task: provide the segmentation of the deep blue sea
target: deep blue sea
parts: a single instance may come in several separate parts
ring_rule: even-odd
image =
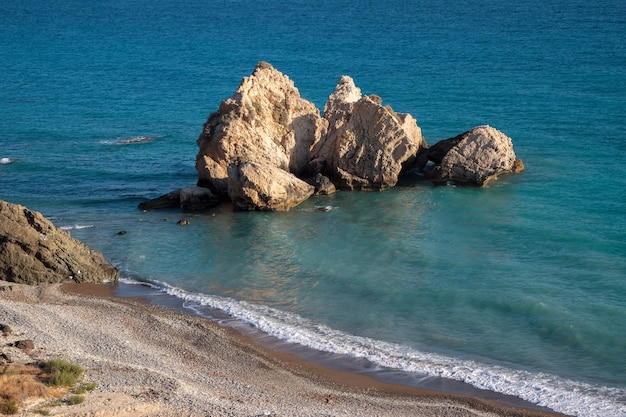
[[[165,293],[184,299],[187,308],[216,308],[282,340],[370,361],[375,366],[444,377],[520,398],[573,416],[626,417],[626,1],[614,0],[343,1],[251,1],[25,0],[0,2],[0,198],[39,211],[95,249],[121,269],[125,284],[146,280]],[[408,179],[398,187],[380,193],[346,192],[312,199],[286,213],[233,212],[228,206],[205,212],[139,211],[137,203],[195,182],[196,140],[207,117],[263,59],[293,79],[302,96],[322,108],[341,75],[350,75],[365,94],[377,94],[397,111],[415,116],[429,144],[486,123],[511,136],[517,156],[527,165],[524,174],[503,177],[487,188],[434,187]],[[119,141],[140,136],[153,137],[151,142],[123,144]],[[184,228],[175,224],[182,217],[192,222]],[[316,206],[333,206],[328,212],[315,211]]]

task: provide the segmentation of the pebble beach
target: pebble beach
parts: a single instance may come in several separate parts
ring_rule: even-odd
[[[50,415],[77,416],[410,416],[495,416],[543,417],[560,415],[540,411],[511,407],[481,399],[382,383],[365,376],[334,371],[260,346],[236,331],[203,318],[183,314],[148,304],[145,300],[114,297],[110,286],[85,284],[30,286],[5,283],[0,294],[0,323],[10,326],[13,334],[4,337],[2,348],[15,362],[30,363],[52,358],[62,358],[81,365],[85,371],[84,380],[97,383],[97,388],[88,394],[83,404],[50,408]],[[27,351],[17,349],[12,343],[21,339],[33,339],[35,348]],[[28,402],[21,411],[22,416],[32,416],[41,400]]]

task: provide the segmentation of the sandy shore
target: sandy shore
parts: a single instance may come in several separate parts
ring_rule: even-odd
[[[334,371],[257,345],[232,329],[224,328],[206,319],[181,314],[137,300],[113,297],[106,286],[83,285],[30,287],[6,283],[0,292],[0,324],[8,324],[14,333],[2,338],[1,351],[9,353],[14,361],[31,362],[57,356],[79,364],[85,369],[84,381],[97,382],[97,390],[87,394],[84,404],[50,408],[51,415],[76,416],[457,416],[518,416],[522,417],[557,416],[551,413],[510,407],[480,399],[381,383],[366,376]],[[33,339],[36,348],[28,353],[9,345],[21,339]],[[24,412],[23,416],[40,415]]]

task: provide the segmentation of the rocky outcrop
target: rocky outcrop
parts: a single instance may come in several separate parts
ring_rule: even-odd
[[[116,281],[119,277],[119,271],[106,262],[103,256],[72,237],[65,231],[56,227],[39,213],[22,206],[0,201],[0,277],[7,281],[28,284],[37,284],[59,282],[103,282]]]
[[[233,95],[221,103],[217,112],[211,114],[197,142],[199,149],[196,159],[196,168],[199,178],[198,185],[207,187],[219,194],[226,195],[228,191],[228,165],[237,162],[251,162],[276,167],[300,177],[310,160],[310,147],[325,132],[325,124],[314,104],[301,98],[299,92],[290,79],[267,63],[260,62],[251,76],[243,79],[239,87]]]
[[[177,189],[166,194],[160,196],[156,198],[145,201],[139,204],[139,208],[143,210],[148,210],[168,208],[180,208],[192,210],[202,210],[220,205],[221,199],[205,187],[192,186],[181,189]]]
[[[478,126],[458,136],[438,142],[427,150],[427,156],[422,159],[431,161],[435,164],[427,169],[424,174],[425,178],[430,180],[437,184],[446,183],[450,181],[456,183],[483,186],[496,179],[498,175],[513,172],[519,172],[524,170],[522,161],[516,158],[511,139],[499,130],[489,126]]]
[[[268,164],[264,165],[252,162],[232,163],[228,168],[228,193],[236,208],[243,210],[286,211],[308,199],[314,192],[314,186],[310,185],[284,170]]]
[[[379,96],[363,96],[351,77],[343,76],[325,106],[323,118],[328,121],[328,130],[325,136],[315,143],[313,150],[313,158],[325,161],[324,173],[341,189],[381,190],[395,186],[404,165],[412,163],[420,149],[426,145],[415,119],[411,115],[395,113],[389,106],[382,106]]]
[[[188,193],[189,199],[179,190],[142,204],[140,208],[174,207],[203,208],[217,204],[219,197],[230,197],[239,209],[286,210],[308,193],[308,188],[292,185],[295,176],[315,187],[315,194],[331,194],[338,189],[382,190],[395,186],[401,174],[415,167],[422,171],[431,160],[434,164],[425,171],[425,177],[437,184],[453,181],[460,184],[484,185],[503,173],[523,170],[523,164],[515,158],[510,138],[487,126],[481,126],[429,148],[416,121],[411,115],[398,113],[389,106],[383,106],[381,97],[375,95],[365,96],[349,76],[342,76],[326,104],[322,118],[312,102],[302,99],[292,80],[267,63],[260,62],[250,77],[245,77],[233,95],[221,103],[218,110],[210,115],[197,141],[199,151],[196,157],[196,169],[198,173],[198,187]],[[262,175],[275,175],[282,183],[273,184],[274,177],[261,178]],[[288,198],[282,193],[297,190],[298,195]]]

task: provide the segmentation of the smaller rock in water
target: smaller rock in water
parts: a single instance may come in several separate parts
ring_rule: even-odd
[[[182,219],[177,222],[178,225],[189,225],[190,223],[189,221],[185,219]]]
[[[501,174],[523,171],[523,163],[517,159],[513,149],[512,140],[502,132],[490,126],[478,126],[458,136],[438,142],[428,150],[428,159],[436,164],[425,170],[424,177],[436,184],[447,184],[451,182],[455,184],[463,184],[483,186],[496,179]]]
[[[26,340],[20,340],[15,342],[14,346],[19,349],[26,350],[31,350],[35,348],[34,343],[32,340],[28,339]]]
[[[124,230],[120,231],[116,234],[120,235],[124,235],[128,232]]]

